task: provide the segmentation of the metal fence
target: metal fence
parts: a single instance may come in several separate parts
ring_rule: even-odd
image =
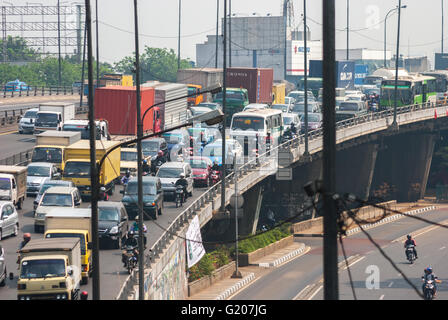
[[[1,85],[2,97],[4,98],[25,97],[53,95],[80,95],[81,88],[70,86],[32,86],[22,90],[21,86],[18,91],[13,90],[9,91],[6,89],[6,85]]]
[[[6,158],[0,160],[0,165],[26,165],[31,161],[33,149],[29,149],[29,150],[24,151]]]

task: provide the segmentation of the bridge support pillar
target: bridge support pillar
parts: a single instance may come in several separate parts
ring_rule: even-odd
[[[262,185],[257,185],[247,191],[244,195],[244,205],[242,209],[244,213],[239,230],[239,235],[244,235],[255,234],[259,219],[260,215],[260,211],[263,198],[264,186]]]
[[[368,199],[378,152],[378,144],[364,144],[343,150],[337,152],[336,159],[336,189],[339,194],[352,193],[363,199]]]
[[[371,194],[373,196],[387,200],[394,199],[398,201],[416,201],[424,197],[435,144],[435,136],[431,134],[420,134],[416,133],[388,137],[384,140],[385,148],[379,152],[372,185]]]

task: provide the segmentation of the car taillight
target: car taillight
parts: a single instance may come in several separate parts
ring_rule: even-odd
[[[88,270],[88,266],[86,265],[82,265],[82,270],[83,272],[87,272]]]

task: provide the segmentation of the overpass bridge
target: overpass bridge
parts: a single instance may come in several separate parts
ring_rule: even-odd
[[[400,201],[417,199],[422,197],[425,191],[435,142],[440,131],[448,128],[448,105],[427,104],[402,107],[397,110],[397,119],[398,127],[391,126],[393,119],[393,110],[388,110],[338,122],[336,135],[337,145],[336,182],[339,193],[352,192],[365,199],[372,193],[379,196],[390,195]],[[306,182],[320,178],[322,173],[323,129],[311,131],[309,138],[309,155],[304,155],[303,136],[274,147],[257,158],[239,164],[238,174],[231,173],[226,178],[225,202],[227,206],[235,192],[235,178],[238,185],[238,193],[244,197],[244,206],[241,213],[238,217],[241,222],[240,234],[254,234],[259,217],[262,198],[271,192],[276,194],[303,194],[303,186]],[[145,299],[157,300],[174,299],[183,299],[188,295],[185,265],[185,236],[190,220],[197,216],[203,229],[213,228],[213,221],[231,220],[232,215],[220,213],[221,197],[221,187],[218,183],[207,190],[189,206],[182,211],[154,244],[146,257],[145,266]],[[138,299],[137,272],[129,275],[116,299]],[[290,197],[290,207],[298,211],[298,197]]]

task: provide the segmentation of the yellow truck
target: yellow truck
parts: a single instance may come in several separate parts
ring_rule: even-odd
[[[63,238],[59,239],[41,239],[31,240],[19,251],[20,267],[17,285],[17,296],[18,300],[74,300],[79,298],[81,274],[81,253],[80,240],[77,238]]]
[[[81,267],[80,267],[82,279],[81,284],[88,284],[88,278],[92,271],[92,261],[91,238],[91,209],[79,208],[55,208],[47,213],[45,219],[45,228],[44,239],[75,238],[80,240],[80,247],[81,253],[80,260]]]
[[[64,169],[65,153],[66,148],[70,145],[76,142],[81,140],[81,132],[63,131],[44,131],[36,136],[36,145],[33,149],[33,152],[31,162],[47,162],[54,163],[61,171]]]
[[[66,156],[64,170],[62,176],[62,180],[71,181],[77,186],[83,197],[87,197],[91,196],[90,166],[90,140],[81,140],[65,148],[65,154]],[[121,147],[118,147],[110,152],[103,163],[99,172],[99,179],[100,187],[105,187],[109,195],[113,194],[115,187],[115,185],[120,183],[120,161]],[[98,164],[105,154],[121,143],[118,141],[96,141],[96,160]]]
[[[274,83],[272,87],[273,100],[272,104],[284,104],[285,102],[285,98],[286,84],[284,83]]]
[[[138,157],[137,148],[121,148],[121,152],[120,171],[121,176],[124,176],[128,170],[132,175],[137,175],[138,164],[137,159]],[[150,166],[151,163],[151,156],[146,156],[142,155],[142,160],[146,160]]]

